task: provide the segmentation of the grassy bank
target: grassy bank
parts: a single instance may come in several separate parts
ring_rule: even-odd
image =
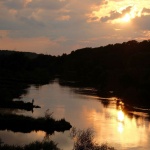
[[[6,102],[8,101],[1,103],[0,104],[0,108],[5,108],[18,109],[22,109],[28,111],[33,111],[34,108],[40,108],[42,107],[33,104],[33,102],[29,102],[19,101],[12,101]]]
[[[29,133],[32,131],[40,131],[38,130],[44,131],[49,134],[55,133],[53,132],[56,131],[62,131],[68,130],[72,127],[71,124],[63,119],[59,120],[55,120],[53,117],[49,116],[48,115],[44,117],[36,118],[20,115],[5,114],[5,115],[0,114],[0,130],[10,130],[14,132],[18,132]]]

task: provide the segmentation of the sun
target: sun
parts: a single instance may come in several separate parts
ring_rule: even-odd
[[[127,13],[122,16],[118,22],[123,23],[128,23],[132,21],[132,19],[134,19],[137,15],[138,17],[138,13],[136,12],[138,12],[136,7],[134,7],[130,10],[131,11]]]
[[[126,14],[122,19],[121,17],[121,21],[124,22],[130,22],[132,18],[131,17],[129,14]]]
[[[123,24],[127,24],[131,23],[134,18],[140,16],[140,12],[141,13],[135,5],[134,7],[130,8],[130,10],[125,13],[124,10],[125,12],[125,8],[123,7],[117,10],[119,11],[117,11],[120,15],[120,17],[115,19],[111,21],[113,24],[118,23]],[[128,6],[126,9],[129,8]]]
[[[113,23],[122,23],[120,24],[129,23],[131,22],[134,17],[135,19],[135,14],[132,12],[133,13],[129,12],[131,13],[127,13],[120,18],[114,20]]]

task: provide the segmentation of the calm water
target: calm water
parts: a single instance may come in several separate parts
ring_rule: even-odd
[[[83,88],[74,88],[67,86],[62,86],[56,81],[53,82],[47,85],[42,86],[38,88],[31,86],[28,90],[27,95],[22,95],[22,100],[27,101],[31,101],[34,97],[35,105],[41,106],[41,109],[34,109],[35,112],[17,111],[18,114],[22,114],[35,117],[44,116],[45,111],[49,109],[49,112],[53,112],[53,116],[57,119],[64,118],[71,123],[71,125],[77,128],[82,129],[93,128],[95,132],[95,140],[99,143],[108,143],[113,146],[119,150],[150,150],[150,122],[146,113],[136,112],[124,112],[116,108],[116,103],[113,98],[110,98],[110,103],[108,106],[105,100],[101,97],[96,96],[88,94],[79,94],[85,90],[92,91],[95,89]],[[51,136],[46,136],[45,132],[33,132],[28,134],[18,133],[14,133],[10,131],[0,131],[0,137],[4,143],[13,144],[19,144],[21,145],[30,143],[37,140],[41,141],[46,138],[51,139],[57,143],[59,147],[65,150],[71,150],[73,146],[73,142],[69,136],[69,130],[62,133],[55,132],[55,134]],[[10,112],[16,113],[16,111],[9,110],[4,110]]]

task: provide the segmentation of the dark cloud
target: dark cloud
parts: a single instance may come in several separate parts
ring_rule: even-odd
[[[109,20],[114,20],[120,18],[125,15],[125,14],[130,12],[132,8],[132,6],[130,6],[126,7],[125,9],[123,9],[121,13],[120,13],[116,11],[112,11],[110,12],[110,16],[101,17],[101,19],[99,19],[103,22],[107,22]]]
[[[19,30],[20,29],[20,25],[18,24],[19,23],[11,20],[10,21],[5,19],[4,19],[0,19],[0,30]]]
[[[3,5],[8,8],[13,9],[22,9],[24,5],[24,4],[23,0],[2,0]]]
[[[90,21],[96,21],[100,19],[97,17],[92,17],[91,16]]]
[[[122,10],[122,14],[125,14],[130,12],[132,8],[132,6],[130,6],[126,7],[126,8]]]
[[[24,26],[26,26],[30,27],[34,29],[35,26],[36,28],[39,27],[44,27],[44,23],[43,23],[32,18],[22,17],[21,18],[20,16],[19,21],[25,24]]]
[[[143,8],[142,13],[150,13],[150,9],[147,8]]]
[[[133,23],[139,28],[137,29],[144,30],[150,30],[150,24],[149,26],[150,22],[150,15],[146,15],[146,16],[137,17],[133,19]]]
[[[102,23],[103,22],[107,22],[109,20],[113,20],[121,17],[123,15],[120,13],[115,11],[111,11],[110,14],[109,18],[108,16],[106,16],[101,18]]]
[[[33,8],[48,9],[54,9],[52,10],[63,8],[68,2],[64,0],[65,1],[55,0],[47,0],[43,2],[43,0],[33,0],[32,2],[28,3],[28,7]]]
[[[4,14],[5,12],[5,16],[1,15],[0,18],[0,30],[27,30],[32,28],[32,30],[34,30],[45,27],[45,26],[44,22],[43,22],[39,20],[37,20],[31,16],[29,16],[32,11],[30,12],[26,12],[22,13],[22,9],[21,11],[16,11],[14,15],[13,12],[9,11],[7,10],[9,9],[3,9],[5,10],[0,10],[0,14]]]

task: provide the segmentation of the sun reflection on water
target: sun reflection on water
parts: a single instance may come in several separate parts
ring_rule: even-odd
[[[117,117],[118,121],[123,122],[124,120],[124,114],[122,110],[119,110],[117,114]]]
[[[138,118],[134,116],[131,117],[131,116],[124,111],[123,107],[117,107],[117,109],[116,109],[113,107],[109,107],[101,109],[88,108],[84,107],[84,113],[88,118],[87,124],[92,124],[96,134],[96,141],[100,143],[104,143],[109,141],[106,140],[111,139],[111,144],[115,146],[116,143],[119,143],[120,147],[137,147],[141,145],[145,145],[149,144],[146,142],[148,141],[147,132],[148,129],[146,128],[145,124],[147,124],[146,120],[141,116]],[[132,136],[132,138],[128,138]]]
[[[124,129],[123,124],[124,123],[119,122],[118,125],[118,132],[121,133],[122,133]]]
[[[117,120],[119,121],[118,124],[118,131],[119,133],[123,133],[124,129],[124,123],[123,125],[125,117],[124,116],[124,112],[121,110],[120,109],[117,113]]]

